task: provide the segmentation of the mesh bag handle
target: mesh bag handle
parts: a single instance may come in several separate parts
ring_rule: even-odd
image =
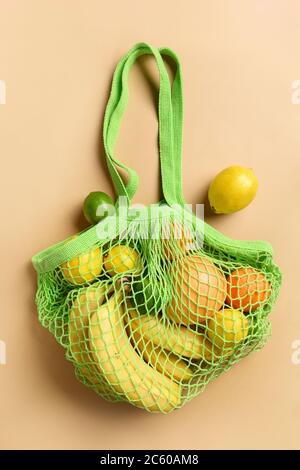
[[[173,180],[175,187],[176,199],[176,203],[183,205],[186,203],[183,193],[182,180],[183,182],[182,173],[182,146],[183,124],[183,93],[182,89],[183,85],[182,72],[180,61],[174,51],[169,48],[164,47],[159,49],[162,57],[167,56],[175,63],[176,69],[175,75],[172,87],[172,102],[173,134]]]
[[[103,132],[103,139],[107,160],[108,168],[118,196],[125,196],[130,203],[137,189],[138,183],[138,176],[135,170],[128,167],[117,159],[114,154],[114,149],[121,123],[128,101],[128,78],[131,67],[140,56],[149,54],[154,56],[159,74],[159,90],[158,109],[159,131],[159,151],[163,194],[166,202],[170,205],[184,203],[182,192],[181,160],[183,108],[182,99],[182,81],[180,64],[176,54],[168,48],[157,49],[145,43],[138,43],[121,59],[116,68],[113,78],[111,90],[104,117]],[[171,90],[169,77],[164,63],[163,56],[168,56],[176,63],[176,72],[173,85]],[[117,168],[123,168],[128,173],[128,182],[125,184]]]

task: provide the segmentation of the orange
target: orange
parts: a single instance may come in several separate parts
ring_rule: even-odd
[[[230,274],[227,279],[227,294],[226,303],[235,309],[240,309],[247,313],[255,310],[268,300],[271,294],[271,289],[270,284],[263,273],[253,268],[239,268]]]
[[[206,256],[194,255],[187,256],[172,266],[171,277],[171,281],[174,291],[173,298],[168,309],[168,315],[177,323],[181,323],[187,325],[201,323],[205,322],[207,317],[213,316],[222,306],[225,300],[226,294],[226,280],[224,275]]]

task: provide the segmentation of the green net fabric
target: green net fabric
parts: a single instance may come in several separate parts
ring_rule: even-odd
[[[104,142],[110,171],[118,195],[125,197],[129,204],[122,214],[117,203],[116,212],[95,226],[39,253],[32,259],[38,274],[38,288],[36,298],[40,323],[52,333],[65,350],[67,359],[73,363],[77,379],[108,401],[125,401],[151,412],[167,413],[182,406],[202,391],[207,384],[251,352],[262,348],[270,335],[269,315],[280,288],[281,274],[273,259],[271,246],[264,242],[233,241],[199,220],[184,208],[181,184],[180,162],[182,111],[181,76],[179,63],[174,53],[167,49],[155,49],[145,44],[138,44],[118,63],[104,121]],[[115,140],[128,97],[127,78],[129,68],[140,54],[152,54],[157,63],[160,76],[159,107],[160,156],[162,171],[163,203],[157,206],[154,214],[146,209],[132,215],[130,203],[137,186],[137,175],[115,159],[113,152]],[[163,59],[164,55],[171,57],[177,66],[175,78],[171,88]],[[126,186],[117,169],[120,165],[130,174]]]

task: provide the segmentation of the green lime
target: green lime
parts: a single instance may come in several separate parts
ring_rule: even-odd
[[[146,314],[158,312],[161,308],[161,295],[157,286],[153,286],[149,281],[139,281],[133,282],[132,287],[132,300],[133,306],[141,315]]]
[[[85,217],[88,222],[92,224],[96,224],[108,215],[112,215],[114,212],[114,204],[112,198],[104,192],[94,191],[96,192],[92,192],[85,198],[83,206],[83,212]]]

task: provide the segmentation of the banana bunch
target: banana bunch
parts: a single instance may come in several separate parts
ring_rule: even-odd
[[[160,317],[147,315],[142,316],[128,304],[126,297],[129,287],[121,283],[115,291],[106,282],[79,289],[71,305],[68,328],[69,342],[69,355],[77,366],[78,375],[103,396],[117,395],[138,407],[154,412],[160,411],[166,413],[180,406],[182,399],[182,385],[193,377],[193,371],[190,364],[192,359],[211,359],[212,351],[203,337],[185,327],[165,322]]]
[[[70,355],[77,365],[79,369],[79,375],[90,385],[95,387],[100,394],[104,395],[108,395],[110,390],[108,385],[104,381],[100,383],[97,373],[98,370],[94,364],[90,351],[88,337],[90,312],[94,311],[101,306],[110,291],[109,287],[103,283],[99,283],[82,289],[81,288],[72,304],[69,314],[68,332],[69,340],[69,349]]]

